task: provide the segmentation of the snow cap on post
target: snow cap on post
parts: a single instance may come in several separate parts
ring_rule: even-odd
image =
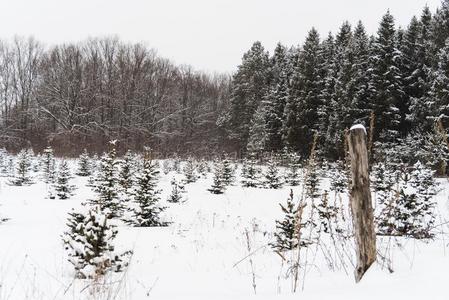
[[[366,135],[366,130],[364,126],[365,125],[359,124],[355,124],[357,125],[353,125],[350,129],[350,131],[358,129],[362,129]]]

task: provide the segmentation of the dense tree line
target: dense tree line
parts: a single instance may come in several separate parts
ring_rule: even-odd
[[[211,148],[216,148],[221,137],[216,121],[226,106],[230,77],[223,75],[209,75],[195,71],[190,66],[177,66],[167,60],[157,56],[155,52],[140,44],[126,44],[112,38],[90,40],[73,44],[64,44],[46,48],[34,39],[17,38],[12,41],[0,42],[0,81],[1,129],[0,136],[2,143],[12,149],[31,146],[40,151],[48,145],[54,146],[58,154],[78,155],[85,147],[90,151],[104,151],[110,139],[119,139],[118,149],[142,150],[144,145],[149,145],[163,153],[196,151],[202,153]]]
[[[141,44],[126,44],[116,39],[92,39],[84,42],[45,47],[32,38],[0,42],[0,97],[1,113],[0,137],[3,144],[12,149],[31,146],[39,151],[51,144],[58,154],[79,154],[83,148],[96,152],[104,151],[108,140],[117,139],[119,152],[129,149],[140,151],[147,145],[164,154],[174,153],[206,155],[213,150],[234,151],[244,155],[248,151],[279,151],[287,147],[298,152],[304,157],[309,153],[314,134],[318,133],[320,153],[332,159],[344,156],[344,131],[355,123],[361,123],[368,127],[373,139],[369,142],[395,144],[416,135],[433,131],[438,120],[440,131],[449,129],[449,0],[444,0],[440,8],[433,13],[426,6],[419,17],[413,17],[407,28],[398,28],[389,12],[383,15],[376,35],[368,35],[362,22],[352,25],[345,21],[336,34],[330,33],[322,39],[313,27],[302,45],[288,47],[279,43],[271,56],[258,41],[243,55],[242,62],[231,78],[225,75],[210,75],[196,71],[188,66],[177,66]]]
[[[414,17],[406,29],[397,28],[392,15],[388,12],[382,17],[377,33],[371,36],[366,33],[363,23],[359,21],[354,27],[345,21],[335,36],[331,33],[322,40],[314,27],[310,30],[303,45],[299,47],[287,47],[279,43],[271,57],[260,42],[255,42],[249,51],[244,54],[242,62],[233,78],[228,111],[219,120],[219,124],[226,129],[228,138],[233,141],[236,149],[244,151],[279,151],[285,147],[298,151],[305,156],[309,153],[314,134],[318,132],[321,153],[333,159],[344,156],[344,131],[356,123],[362,123],[372,131],[373,141],[379,143],[397,143],[409,135],[433,131],[435,121],[439,120],[446,132],[449,126],[449,0],[444,0],[441,7],[433,14],[426,6],[419,18]]]

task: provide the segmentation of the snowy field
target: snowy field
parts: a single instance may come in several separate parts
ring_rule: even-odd
[[[166,200],[171,190],[171,180],[174,176],[181,180],[184,176],[171,170],[167,175],[161,172],[159,180],[162,204],[167,207],[162,216],[164,220],[172,222],[168,227],[143,228],[131,227],[119,222],[116,250],[133,250],[129,268],[124,272],[109,275],[107,284],[94,294],[88,280],[75,279],[72,265],[68,262],[61,238],[66,226],[68,213],[73,209],[80,209],[82,203],[95,196],[88,184],[88,177],[75,176],[70,182],[76,186],[73,197],[66,200],[48,199],[48,186],[41,179],[28,186],[9,186],[7,177],[0,178],[0,217],[10,219],[0,225],[0,299],[193,299],[448,299],[447,280],[449,265],[448,245],[449,237],[442,233],[436,235],[434,240],[428,243],[412,239],[378,238],[379,250],[388,252],[391,262],[392,274],[381,260],[371,268],[359,284],[355,284],[351,262],[355,260],[351,240],[343,263],[334,258],[335,265],[331,268],[323,253],[337,254],[314,246],[300,255],[308,255],[308,264],[300,270],[298,292],[292,294],[292,280],[285,263],[267,244],[274,242],[275,220],[284,217],[278,203],[285,203],[292,187],[284,186],[280,189],[241,188],[238,177],[235,185],[227,188],[224,194],[214,195],[207,190],[212,184],[212,173],[186,185],[186,202],[169,204]],[[437,196],[438,224],[444,223],[448,213],[449,184],[446,179],[438,179],[441,190]],[[293,188],[296,199],[301,192],[301,185]],[[324,190],[329,183],[326,178],[320,186]],[[70,161],[72,172],[75,172],[76,162]],[[439,230],[447,231],[447,226],[439,226]],[[342,195],[343,202],[347,202],[347,196]]]

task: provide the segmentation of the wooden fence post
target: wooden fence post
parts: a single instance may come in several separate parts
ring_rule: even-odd
[[[350,195],[350,203],[352,214],[356,244],[357,264],[355,272],[355,277],[356,283],[360,281],[364,274],[376,259],[376,236],[374,227],[373,212],[371,197],[369,174],[368,155],[366,143],[366,131],[363,125],[355,125],[350,130],[348,137],[348,142],[351,165],[352,181]]]

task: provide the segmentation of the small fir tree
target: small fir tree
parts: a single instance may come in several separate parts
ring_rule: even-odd
[[[285,180],[288,185],[293,186],[297,186],[300,184],[301,180],[301,175],[300,173],[301,169],[301,165],[300,156],[295,152],[289,152],[287,158],[288,164],[288,168],[286,173],[285,176]]]
[[[86,149],[84,149],[84,150],[81,154],[78,159],[78,169],[76,175],[86,177],[91,175],[92,174],[90,158],[88,153]]]
[[[32,183],[32,178],[30,174],[32,165],[30,153],[29,151],[23,149],[18,153],[15,174],[15,178],[10,182],[14,185],[22,186],[23,185],[27,185]]]
[[[222,163],[216,162],[215,165],[214,175],[212,187],[208,189],[211,193],[218,194],[223,194],[225,189],[225,184],[223,174],[223,167],[224,167]]]
[[[179,182],[173,177],[171,181],[172,190],[167,201],[171,203],[176,203],[185,202],[183,194],[186,194],[185,187],[182,183],[183,182]]]
[[[346,190],[347,192],[348,184],[349,180],[348,175],[344,167],[344,163],[343,161],[339,161],[334,164],[331,164],[329,171],[330,186],[330,190],[335,192],[336,194],[340,194],[345,192]]]
[[[243,162],[242,169],[241,178],[242,176],[241,183],[243,187],[255,187],[259,186],[260,182],[260,175],[261,171],[259,167],[257,166],[256,161],[254,154],[250,154]]]
[[[185,178],[184,181],[187,184],[196,182],[198,178],[198,176],[196,173],[196,167],[193,159],[191,158],[189,158],[186,163],[183,170]]]
[[[94,204],[98,204],[103,211],[110,217],[120,217],[123,212],[123,205],[119,197],[118,186],[118,172],[117,168],[118,162],[116,159],[115,140],[110,143],[110,151],[102,156],[98,172],[96,175],[94,186],[94,190],[97,194],[97,197],[91,202]]]
[[[123,158],[120,163],[119,179],[118,181],[120,188],[121,193],[123,193],[125,198],[128,199],[132,196],[132,190],[134,179],[134,157],[131,151],[127,151],[127,152]]]
[[[68,254],[68,260],[74,266],[77,278],[97,278],[104,275],[110,271],[119,272],[124,270],[129,263],[123,260],[133,252],[129,251],[119,254],[115,253],[113,242],[118,232],[115,226],[109,224],[107,215],[105,215],[99,206],[94,206],[86,213],[81,213],[73,212],[69,214],[68,223],[68,231],[64,232],[62,238],[64,246]]]
[[[0,151],[0,172],[1,176],[8,176],[9,172],[9,161],[10,157],[9,157],[8,153],[5,148],[1,148]]]
[[[320,231],[324,231],[326,233],[330,233],[331,231],[332,224],[336,223],[336,220],[339,212],[337,207],[329,203],[329,196],[327,191],[324,191],[323,195],[322,195],[320,203],[317,206],[317,210],[319,219],[321,224]]]
[[[222,162],[222,175],[223,181],[226,186],[232,185],[235,179],[235,168],[231,162],[226,156],[225,158]]]
[[[293,190],[290,190],[290,193],[286,206],[279,204],[284,214],[284,219],[281,221],[276,220],[276,231],[274,235],[277,241],[271,245],[272,248],[280,252],[292,250],[297,248],[299,243],[298,234],[297,229],[298,231],[298,207],[295,205],[293,197]]]
[[[172,169],[172,165],[169,159],[164,159],[162,163],[162,169],[164,174],[167,175]]]
[[[70,184],[71,175],[69,167],[66,161],[62,161],[60,164],[56,181],[54,189],[56,193],[56,194],[60,200],[64,200],[69,198],[74,194],[72,194],[74,190],[75,186],[71,185]]]
[[[283,184],[281,178],[279,170],[274,159],[270,157],[266,171],[264,175],[264,185],[266,188],[273,189],[277,189],[281,188]]]
[[[134,201],[136,205],[133,210],[133,218],[127,222],[135,226],[140,227],[167,226],[166,222],[161,221],[160,217],[160,213],[166,209],[163,207],[159,206],[160,197],[159,196],[160,192],[157,188],[157,183],[159,172],[157,168],[157,164],[151,160],[149,151],[147,149],[141,169],[142,168],[136,177],[136,188],[134,194]]]
[[[203,159],[198,163],[197,167],[198,173],[201,174],[202,177],[206,178],[208,174],[209,170],[208,162],[205,160]]]
[[[45,183],[50,184],[54,183],[55,179],[55,161],[53,153],[53,149],[49,146],[43,151],[42,162],[43,169],[42,172],[43,172],[42,176]]]

